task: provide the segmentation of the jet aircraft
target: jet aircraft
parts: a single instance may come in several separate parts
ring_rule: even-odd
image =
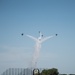
[[[24,34],[25,33],[20,34],[23,36]]]

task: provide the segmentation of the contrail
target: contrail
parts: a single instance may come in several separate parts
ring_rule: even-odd
[[[56,34],[52,36],[50,36],[43,38],[43,36],[41,32],[39,32],[40,34],[41,35],[37,38],[34,37],[30,35],[27,35],[28,37],[32,39],[36,42],[35,46],[35,50],[32,61],[32,66],[31,64],[32,68],[36,68],[37,67],[37,63],[39,56],[41,47],[41,43],[42,43],[47,40],[55,36],[56,35],[57,37],[57,34]]]

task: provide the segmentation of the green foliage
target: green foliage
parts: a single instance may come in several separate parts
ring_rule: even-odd
[[[50,69],[44,69],[41,73],[41,75],[58,75],[59,74],[58,69],[54,68]]]

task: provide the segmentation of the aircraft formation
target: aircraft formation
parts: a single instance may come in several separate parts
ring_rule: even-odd
[[[39,31],[39,36],[40,37],[36,38],[30,35],[25,35],[32,39],[36,41],[37,42],[41,43],[46,40],[50,38],[54,37],[54,34],[53,36],[49,36],[44,38],[42,33]],[[22,37],[24,34],[25,33],[21,33]],[[56,37],[58,34],[55,34]]]

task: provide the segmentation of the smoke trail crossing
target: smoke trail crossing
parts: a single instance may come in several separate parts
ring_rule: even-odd
[[[37,63],[39,56],[41,47],[41,43],[42,43],[47,40],[55,36],[58,36],[57,35],[56,33],[54,36],[50,36],[43,38],[43,36],[41,32],[38,33],[40,33],[40,37],[36,38],[30,35],[27,35],[28,37],[32,39],[36,42],[34,56],[33,54],[32,64],[32,68],[36,68],[37,67]]]

